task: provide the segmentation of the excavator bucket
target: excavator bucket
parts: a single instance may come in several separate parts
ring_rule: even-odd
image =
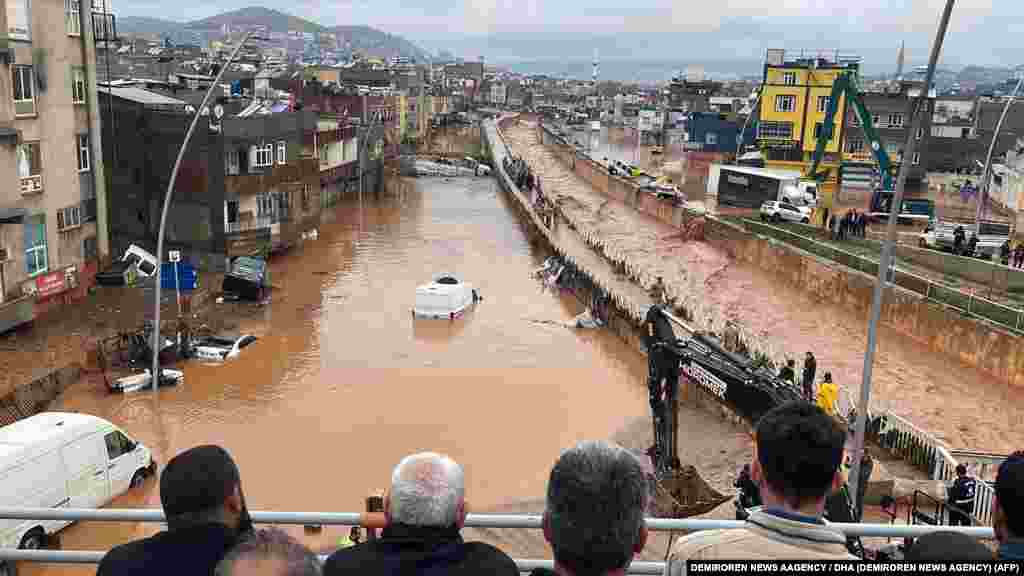
[[[696,468],[691,465],[686,465],[677,470],[663,472],[656,476],[652,507],[653,516],[663,518],[686,518],[706,514],[734,497],[730,495],[723,495],[703,480]]]

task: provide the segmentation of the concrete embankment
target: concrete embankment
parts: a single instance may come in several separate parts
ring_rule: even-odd
[[[999,380],[1024,388],[1024,348],[1019,335],[963,315],[957,310],[927,301],[918,295],[899,288],[887,288],[884,294],[882,321],[898,331],[926,343],[931,349],[983,370]],[[874,278],[820,259],[791,247],[754,234],[741,227],[706,215],[705,236],[708,243],[735,258],[770,272],[790,284],[811,294],[814,298],[850,307],[859,313],[869,311],[873,296]],[[684,207],[642,193],[628,180],[610,175],[599,164],[583,156],[542,126],[538,126],[541,138],[550,153],[598,192],[667,224],[679,227],[700,216]]]
[[[696,214],[640,194],[625,181],[589,170],[596,182],[607,181],[611,194],[593,186],[572,168],[590,161],[559,146],[540,146],[546,133],[527,123],[512,123],[503,130],[507,144],[540,174],[544,189],[578,224],[577,229],[599,237],[611,253],[631,262],[642,286],[649,286],[657,276],[664,276],[669,296],[693,311],[694,325],[723,334],[732,325],[751,343],[750,350],[765,350],[776,363],[788,356],[800,361],[805,350],[813,350],[818,358],[818,375],[830,370],[838,383],[856,396],[862,376],[866,331],[866,306],[870,304],[872,279],[755,234],[737,225],[710,217],[705,220],[703,243],[681,240],[681,229],[698,219]],[[936,329],[895,323],[891,303],[883,316],[874,368],[872,410],[898,415],[933,433],[953,448],[1012,450],[1024,440],[1015,422],[1024,416],[1024,389],[998,382],[988,371],[932,348],[926,337],[933,337]],[[914,302],[913,307],[926,305],[899,289],[889,293]],[[952,406],[947,399],[958,398]]]

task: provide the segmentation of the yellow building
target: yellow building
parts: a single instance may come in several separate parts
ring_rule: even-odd
[[[764,71],[757,140],[766,161],[766,166],[806,172],[810,167],[820,131],[826,129],[823,125],[833,83],[839,74],[858,73],[860,59],[855,57],[844,58],[835,53],[826,54],[788,53],[782,50],[769,50],[764,67]],[[841,142],[844,136],[847,103],[844,97],[840,102],[834,117],[830,140],[826,144],[819,170],[828,170],[827,182],[837,182],[842,156]]]

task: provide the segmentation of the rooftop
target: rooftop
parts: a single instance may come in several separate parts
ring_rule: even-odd
[[[98,87],[99,92],[109,93],[120,98],[148,106],[173,107],[183,107],[187,104],[185,101],[163,95],[156,92],[132,86],[113,86],[111,87]]]

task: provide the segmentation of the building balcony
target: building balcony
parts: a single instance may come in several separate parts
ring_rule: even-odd
[[[43,190],[43,184],[41,175],[31,175],[33,176],[23,177],[20,180],[21,195],[32,195],[41,193]]]

